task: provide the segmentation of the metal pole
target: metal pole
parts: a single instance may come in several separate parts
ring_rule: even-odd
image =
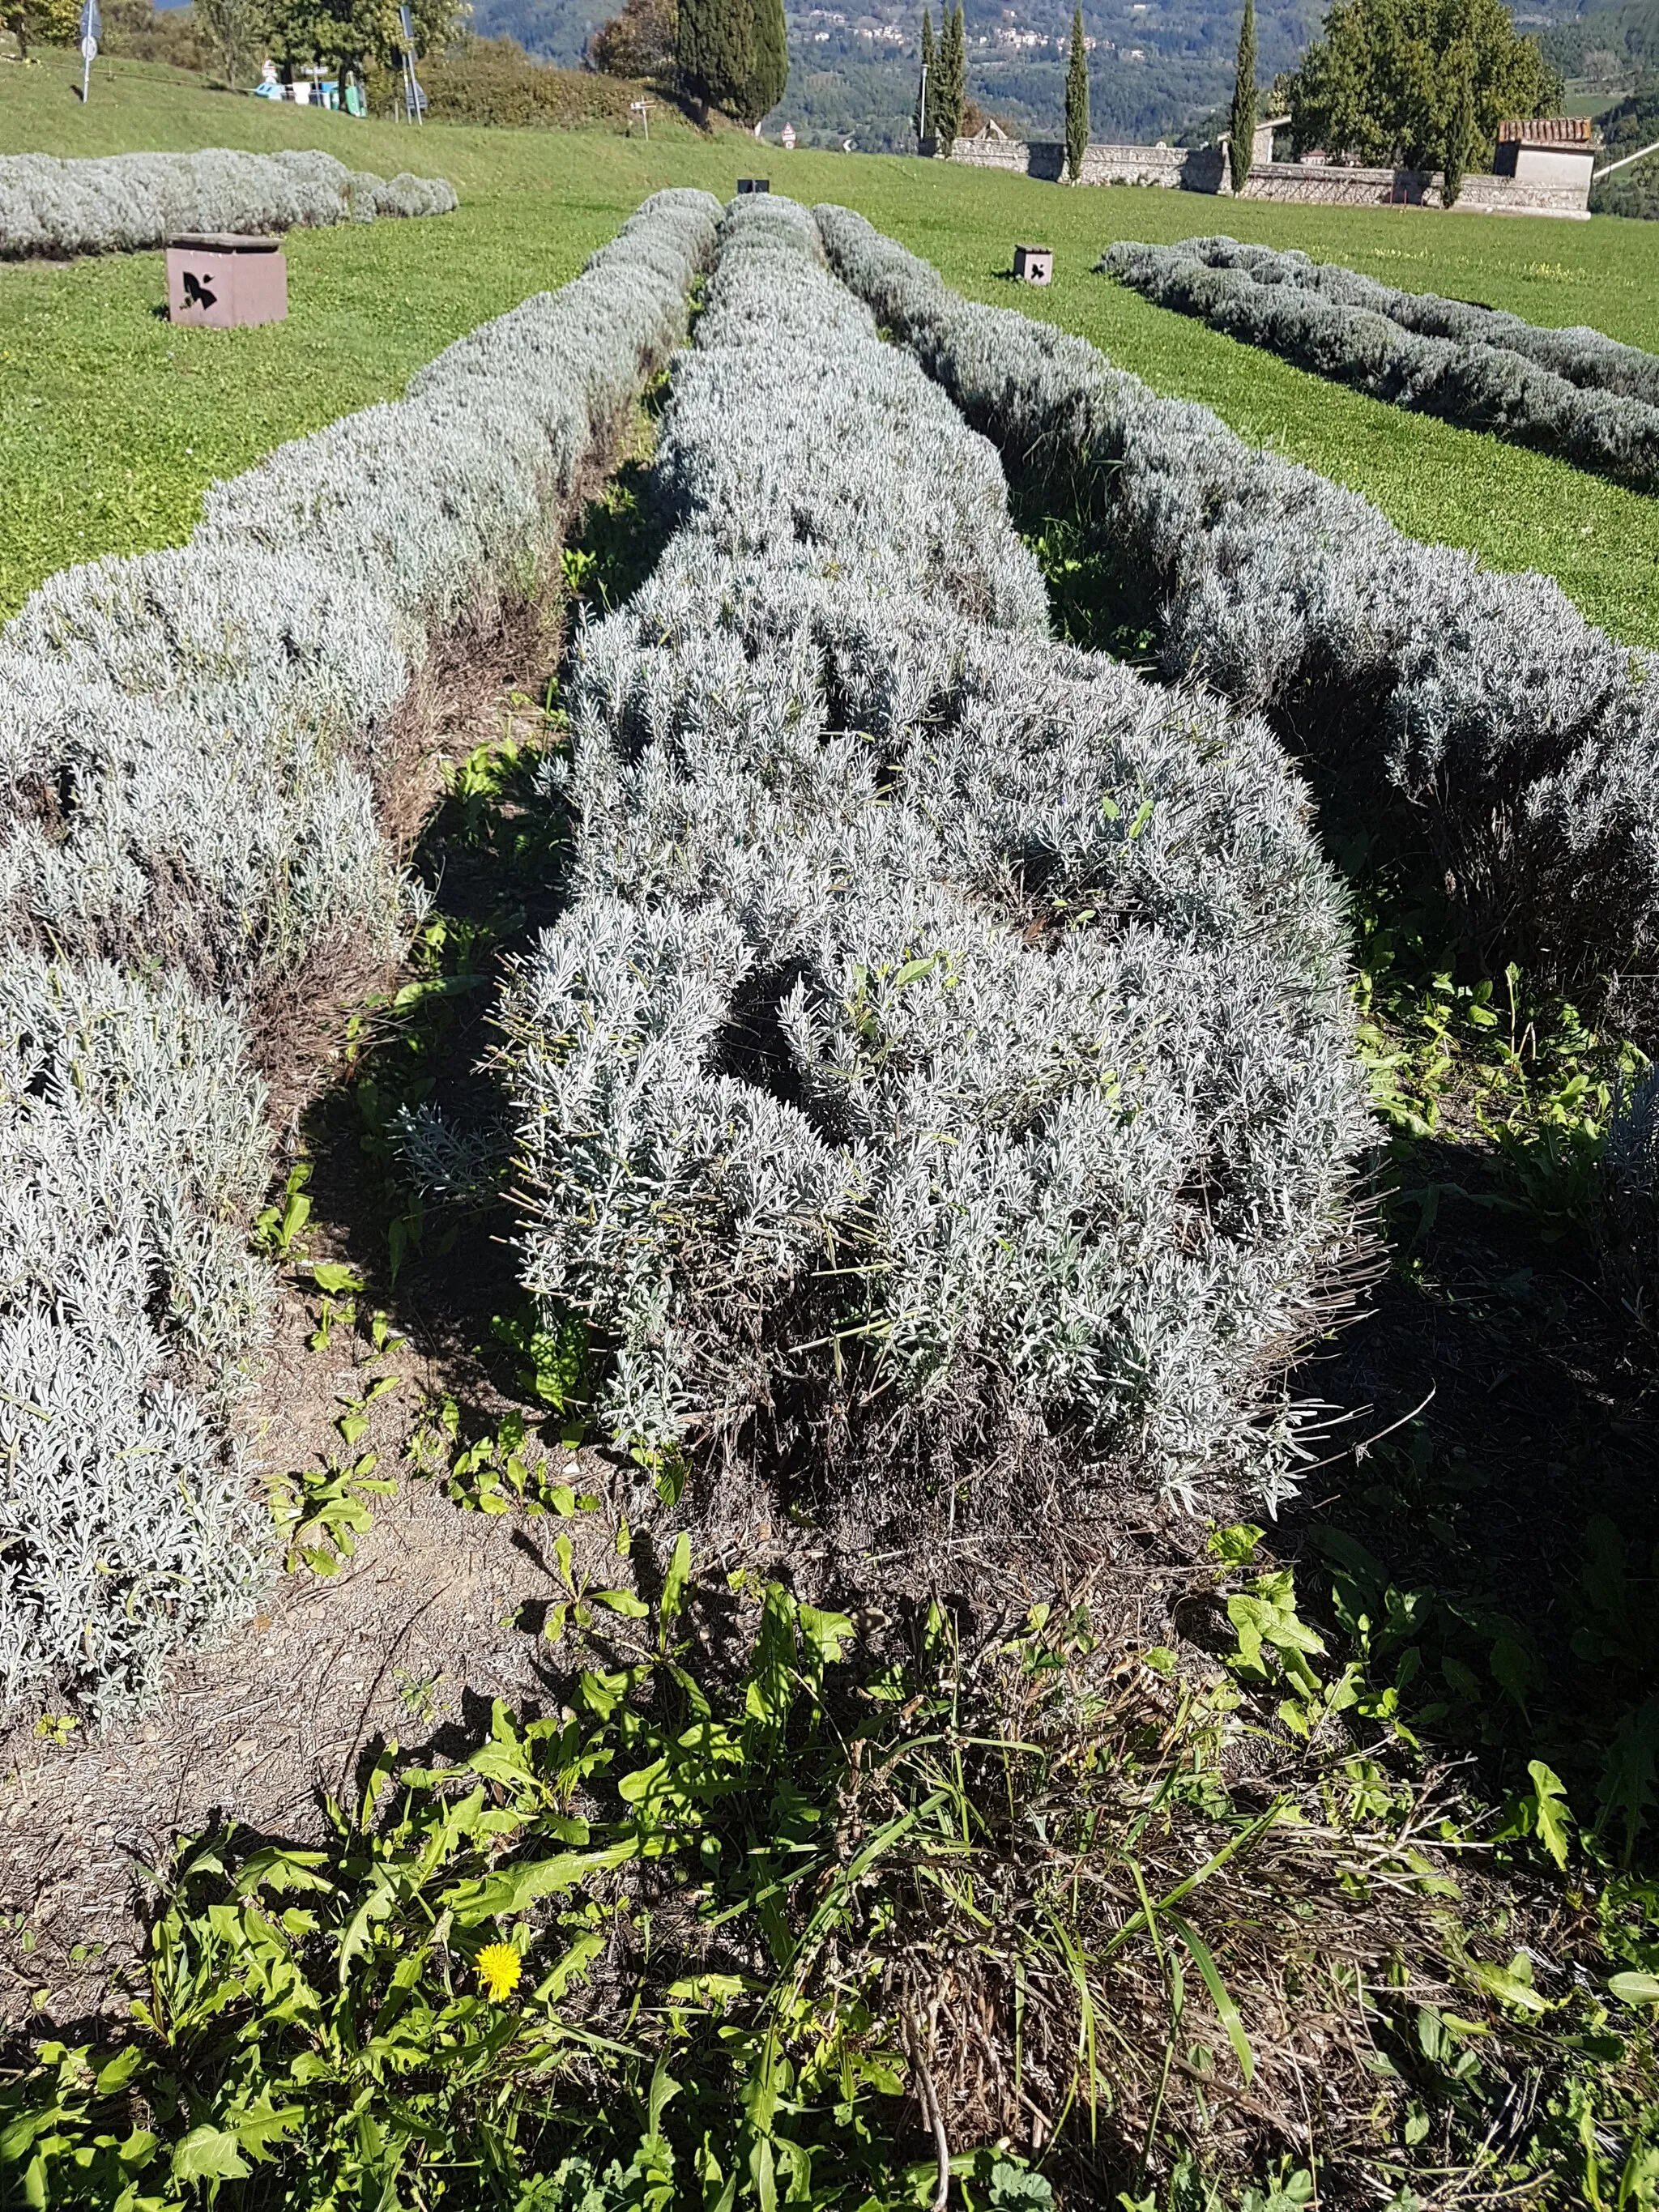
[[[919,113],[919,144],[926,137],[926,106],[927,76],[927,67],[924,62],[921,70],[921,88]]]

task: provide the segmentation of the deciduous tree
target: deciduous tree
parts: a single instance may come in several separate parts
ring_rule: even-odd
[[[1363,161],[1427,169],[1443,167],[1449,149],[1470,167],[1490,162],[1499,120],[1548,112],[1560,99],[1561,83],[1534,40],[1519,35],[1502,0],[1338,0],[1288,86],[1293,141],[1298,154],[1316,147]],[[1460,115],[1463,142],[1454,144],[1454,122]]]
[[[274,58],[290,68],[314,64],[333,69],[362,68],[371,63],[388,64],[403,47],[397,0],[270,0],[269,46]],[[419,55],[440,53],[453,40],[470,10],[461,0],[410,0]]]
[[[592,68],[610,75],[637,78],[659,78],[673,71],[677,45],[677,11],[674,0],[628,0],[619,14],[599,27],[588,44],[587,58]]]
[[[27,57],[31,44],[67,45],[75,43],[78,29],[78,9],[75,0],[0,0],[0,27],[13,33],[21,55]]]
[[[234,90],[252,74],[265,42],[269,27],[265,0],[193,0],[192,13],[228,88]]]

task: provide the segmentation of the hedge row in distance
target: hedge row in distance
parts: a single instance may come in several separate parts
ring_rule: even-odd
[[[1212,1478],[1272,1500],[1292,1474],[1297,1422],[1273,1388],[1346,1238],[1348,1176],[1365,1119],[1348,1024],[1341,903],[1310,834],[1304,795],[1262,722],[1053,641],[1038,573],[1012,526],[995,455],[822,267],[806,213],[776,198],[735,204],[692,350],[678,366],[655,475],[677,526],[653,576],[629,604],[585,634],[569,690],[574,745],[563,781],[577,826],[573,905],[520,971],[504,1004],[504,1069],[517,1106],[528,1286],[588,1319],[615,1350],[598,1413],[617,1444],[662,1448],[696,1434],[804,1485],[853,1541],[1075,1509],[1121,1477],[1188,1498]]]
[[[50,580],[0,635],[0,1706],[74,1692],[106,1707],[150,1688],[169,1654],[240,1602],[264,1568],[263,1522],[232,1437],[228,1408],[259,1341],[269,1283],[245,1251],[250,1213],[267,1178],[270,1135],[253,1045],[270,1038],[274,1007],[337,995],[339,979],[398,952],[412,902],[389,832],[386,757],[436,640],[527,586],[557,538],[589,459],[684,332],[690,283],[712,251],[717,203],[683,191],[651,200],[571,286],[533,300],[459,342],[415,378],[404,399],[341,421],[210,493],[202,527],[181,550],[94,564]]]
[[[1285,252],[1218,236],[1186,240],[1179,249],[1215,267],[1243,267],[1263,284],[1282,283],[1386,316],[1403,328],[1423,335],[1510,351],[1588,390],[1601,391],[1659,406],[1659,356],[1583,325],[1556,328],[1534,325],[1510,313],[1433,295],[1404,292],[1338,264],[1316,262],[1295,248]]]
[[[1198,675],[1239,705],[1265,708],[1295,750],[1376,828],[1427,842],[1457,896],[1468,944],[1478,957],[1503,943],[1574,990],[1613,976],[1622,1018],[1649,1038],[1659,1026],[1650,978],[1659,958],[1659,661],[1595,629],[1548,578],[1493,574],[1467,552],[1412,541],[1357,495],[1240,439],[1206,408],[1161,398],[1084,342],[1014,313],[965,302],[928,266],[846,210],[822,208],[817,216],[833,265],[1010,460],[1019,481],[1050,505],[1082,512],[1112,557],[1122,611],[1153,629],[1165,671]]]
[[[1546,452],[1646,493],[1659,490],[1659,408],[1640,399],[1580,385],[1501,343],[1420,333],[1334,287],[1306,288],[1273,265],[1282,259],[1218,238],[1162,247],[1124,241],[1110,246],[1097,266],[1163,307],[1200,318],[1213,329],[1273,353],[1318,375],[1353,386],[1375,398]]]
[[[403,173],[388,182],[369,173],[351,171],[331,155],[318,150],[290,150],[266,155],[210,149],[192,154],[134,154],[89,159],[64,159],[34,154],[0,157],[0,258],[52,257],[153,249],[181,234],[210,231],[249,235],[386,216],[418,216],[453,212],[459,201],[447,181]]]

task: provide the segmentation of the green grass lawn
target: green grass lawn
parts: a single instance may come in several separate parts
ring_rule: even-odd
[[[1343,261],[1401,284],[1489,301],[1543,323],[1589,322],[1625,340],[1659,349],[1659,227],[1598,217],[1585,225],[1408,210],[1306,210],[1132,188],[1079,191],[913,160],[762,150],[736,131],[706,138],[662,110],[649,145],[605,130],[507,132],[432,124],[421,131],[230,96],[155,64],[100,61],[87,108],[78,102],[79,56],[50,52],[37,67],[0,64],[0,154],[321,145],[359,167],[443,173],[459,188],[462,209],[449,218],[295,234],[289,240],[291,315],[286,325],[234,334],[175,330],[164,319],[159,253],[0,270],[0,610],[10,611],[43,576],[75,561],[180,540],[194,525],[204,486],[338,414],[397,393],[411,371],[462,331],[540,289],[564,282],[647,191],[674,182],[727,192],[756,168],[799,198],[842,199],[932,259],[968,294],[1031,312],[1087,337],[1160,389],[1209,404],[1239,430],[1363,492],[1413,536],[1471,546],[1496,565],[1551,572],[1592,617],[1630,640],[1659,646],[1659,505],[1559,463],[1343,391],[1111,285],[1091,271],[1101,248],[1118,236],[1167,240],[1217,228]],[[1004,276],[1016,238],[1054,245],[1057,277],[1048,292],[1018,291]]]

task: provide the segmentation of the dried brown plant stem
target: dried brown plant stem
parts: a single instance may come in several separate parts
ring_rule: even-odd
[[[904,2031],[910,2060],[920,2086],[921,2107],[933,2133],[938,2166],[938,2181],[930,2212],[945,2212],[950,2188],[950,2147],[937,2093],[914,2019],[907,2009],[903,2016]]]

